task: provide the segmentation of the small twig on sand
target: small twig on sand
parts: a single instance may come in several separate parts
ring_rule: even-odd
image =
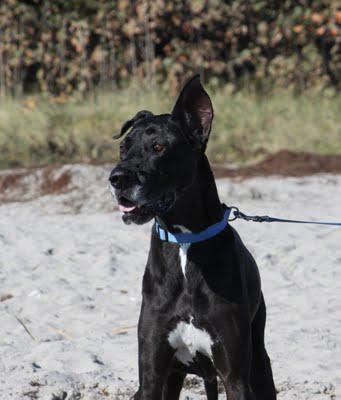
[[[13,296],[12,294],[5,294],[1,296],[0,297],[0,302],[3,302],[8,300],[14,297]]]
[[[64,330],[55,328],[50,326],[50,329],[61,336],[68,340],[73,340],[73,338],[69,333]]]
[[[24,323],[19,317],[15,316],[16,320],[20,323],[27,333],[31,338],[32,340],[36,340],[36,339],[32,334]]]
[[[113,334],[122,334],[128,332],[128,331],[136,328],[138,326],[134,325],[132,326],[128,326],[124,327],[114,328],[112,331]]]

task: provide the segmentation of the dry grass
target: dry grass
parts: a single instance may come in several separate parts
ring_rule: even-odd
[[[152,91],[140,90],[133,86],[113,93],[99,93],[82,100],[77,96],[67,99],[49,99],[37,96],[16,100],[9,99],[2,102],[0,110],[0,167],[41,165],[53,162],[70,162],[79,161],[102,162],[114,160],[117,156],[117,145],[111,139],[112,134],[118,131],[124,121],[142,109],[148,109],[156,113],[170,112],[175,99],[164,89]],[[333,96],[323,96],[317,90],[298,96],[289,91],[277,91],[265,97],[260,97],[243,91],[232,96],[227,87],[218,91],[210,90],[215,110],[215,120],[208,151],[211,160],[237,163],[259,159],[270,153],[283,149],[337,154],[341,154],[341,95]]]

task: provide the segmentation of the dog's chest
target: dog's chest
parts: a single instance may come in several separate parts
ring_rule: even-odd
[[[170,333],[168,337],[168,341],[172,348],[176,350],[175,357],[182,363],[188,366],[192,363],[197,352],[202,354],[211,359],[212,357],[212,348],[213,342],[211,337],[208,332],[193,325],[193,317],[191,317],[189,322],[180,321]]]
[[[172,348],[176,350],[175,357],[182,363],[187,366],[193,363],[196,353],[200,353],[208,358],[212,359],[212,350],[213,340],[207,331],[198,327],[193,324],[193,317],[190,315],[189,322],[179,321],[175,328],[169,333],[168,340]],[[186,276],[187,254],[191,244],[184,243],[179,246],[179,254],[180,264],[185,282],[185,287],[188,284]],[[187,231],[183,226],[177,226],[183,232]]]

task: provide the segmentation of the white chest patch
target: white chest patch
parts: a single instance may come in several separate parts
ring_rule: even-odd
[[[196,328],[192,323],[192,317],[190,323],[182,322],[184,321],[179,322],[175,329],[169,334],[168,339],[169,343],[173,349],[176,349],[175,357],[181,362],[186,365],[189,365],[197,352],[201,353],[212,359],[212,348],[213,342],[210,336],[207,331],[200,329]]]

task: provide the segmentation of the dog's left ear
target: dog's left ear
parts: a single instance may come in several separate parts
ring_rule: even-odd
[[[213,118],[213,107],[210,98],[202,86],[200,80],[200,76],[196,75],[189,81],[187,83],[182,90],[179,96],[172,112],[172,118],[180,123],[182,129],[196,139],[199,143],[205,147],[209,137]]]
[[[120,131],[118,134],[115,134],[111,137],[115,140],[120,138],[130,129],[138,122],[148,117],[150,117],[154,115],[149,111],[144,110],[139,112],[134,116],[134,117],[129,120],[125,122]]]

